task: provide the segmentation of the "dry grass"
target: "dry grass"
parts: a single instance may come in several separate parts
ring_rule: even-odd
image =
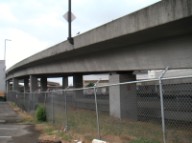
[[[30,124],[31,123],[35,123],[35,121],[34,117],[30,114],[26,112],[20,108],[15,104],[11,102],[9,102],[9,106],[21,117],[21,122],[26,124],[29,123]]]

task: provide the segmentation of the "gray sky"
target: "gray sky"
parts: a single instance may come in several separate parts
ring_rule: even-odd
[[[68,0],[0,0],[0,60],[4,60],[4,39],[10,39],[13,41],[7,41],[6,44],[7,45],[6,52],[6,64],[7,68],[11,67],[18,62],[32,55],[49,47],[58,43],[66,40],[68,36],[68,25],[66,21],[62,16],[68,11]],[[75,36],[78,32],[83,33],[96,27],[113,20],[157,2],[161,0],[72,0],[72,11],[76,17],[72,24],[72,35]]]

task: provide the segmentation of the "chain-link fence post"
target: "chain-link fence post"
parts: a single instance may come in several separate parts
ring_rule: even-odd
[[[32,98],[31,96],[32,100],[32,105],[30,110],[33,111],[34,103],[34,93],[32,92],[31,94]]]
[[[162,79],[168,70],[168,67],[166,67],[166,68],[162,73],[159,78],[159,86],[160,98],[161,112],[162,126],[163,139],[163,143],[166,143],[166,136],[165,127],[165,123],[164,108],[163,95],[162,80]]]
[[[64,97],[65,102],[64,100],[65,104],[64,102],[64,107],[65,111],[64,109],[65,113],[65,119],[64,117],[65,121],[64,126],[64,131],[67,131],[68,129],[68,123],[67,110],[67,93],[64,91],[66,90],[70,87],[68,87],[63,91]]]
[[[98,138],[100,139],[101,138],[100,133],[100,129],[99,118],[98,109],[97,96],[97,84],[98,84],[100,80],[98,80],[94,85],[94,89],[95,103],[96,112],[97,122],[97,126]]]
[[[44,94],[44,107],[46,108],[47,96],[48,93],[46,91]]]
[[[33,93],[29,92],[29,103],[28,110],[30,113],[32,106],[32,94]]]
[[[54,113],[54,96],[53,92],[51,92],[52,94],[51,93],[52,97],[52,123],[54,124],[55,119],[54,116],[55,116]]]

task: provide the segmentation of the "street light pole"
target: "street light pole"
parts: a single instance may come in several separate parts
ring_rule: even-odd
[[[69,34],[68,38],[69,42],[73,45],[74,43],[73,39],[71,35],[71,27],[72,19],[71,6],[71,0],[68,0],[68,34]]]
[[[5,74],[6,70],[6,42],[8,41],[12,41],[9,39],[4,39],[4,70],[5,84],[5,92],[9,93],[8,92],[8,85],[5,83],[7,83],[6,80],[6,72]]]
[[[68,12],[62,16],[68,21],[68,36],[67,40],[68,40],[70,44],[74,45],[74,41],[71,32],[72,34],[71,30],[72,32],[72,25],[71,27],[72,23],[72,22],[75,18],[75,17],[71,11],[71,0],[68,0]]]
[[[69,31],[69,38],[71,38],[71,0],[69,0],[68,3],[68,17]]]
[[[4,60],[6,66],[6,42],[8,41],[12,41],[9,39],[5,39],[4,42],[4,47],[5,45],[4,50]]]

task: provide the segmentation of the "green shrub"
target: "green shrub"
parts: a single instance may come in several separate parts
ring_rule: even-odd
[[[46,121],[46,111],[45,107],[44,107],[40,105],[39,104],[36,110],[36,117],[37,121],[41,121],[42,122]]]
[[[94,87],[95,84],[91,82],[92,83],[90,83],[85,87]]]

